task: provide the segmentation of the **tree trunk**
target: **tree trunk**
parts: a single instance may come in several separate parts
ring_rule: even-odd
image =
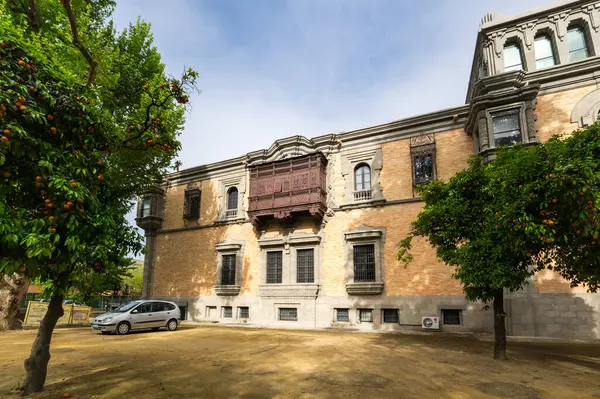
[[[13,275],[2,275],[0,278],[0,331],[18,329],[22,327],[19,319],[20,302],[27,291],[29,286],[29,281],[26,277],[15,274]]]
[[[43,319],[40,323],[39,329],[31,350],[30,357],[25,360],[24,364],[26,375],[23,389],[25,394],[42,391],[46,380],[47,368],[50,358],[50,345],[53,331],[59,318],[63,316],[64,312],[62,307],[63,295],[57,295],[52,297],[45,315]]]
[[[493,301],[494,323],[495,344],[494,347],[494,359],[499,360],[507,360],[506,353],[507,340],[506,335],[505,316],[503,299],[503,291],[501,288],[496,294]]]

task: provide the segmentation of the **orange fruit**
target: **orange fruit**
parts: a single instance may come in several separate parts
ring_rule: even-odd
[[[77,187],[78,183],[77,185],[77,182],[72,182],[71,185],[73,188]]]
[[[103,180],[103,176],[101,175],[100,175],[96,178],[100,181],[102,181]]]
[[[19,271],[21,272],[25,272],[27,268],[26,265],[22,265],[19,267]]]
[[[70,398],[70,394],[67,392],[66,391],[63,395],[63,398]]]
[[[52,121],[54,118],[52,114],[49,114],[47,117],[48,120]]]
[[[49,199],[45,199],[45,203],[47,204],[51,202],[51,200]]]
[[[39,182],[43,179],[42,178],[41,176],[36,176],[35,180]]]
[[[51,233],[55,233],[56,231],[56,229],[55,228],[51,228],[50,231]]]
[[[41,188],[42,187],[42,183],[38,182],[36,184],[36,188]]]
[[[22,65],[21,66],[25,65],[25,62],[22,60],[18,60],[18,65]]]
[[[6,171],[5,172],[4,170],[3,175],[5,178],[9,178],[10,176],[10,172]]]
[[[52,135],[53,134],[56,134],[56,129],[55,127],[51,127],[50,131]]]
[[[49,219],[50,221],[54,221],[55,219],[55,217],[54,216],[50,216]]]
[[[4,129],[3,132],[4,135],[9,136],[10,134],[10,130],[8,129]]]

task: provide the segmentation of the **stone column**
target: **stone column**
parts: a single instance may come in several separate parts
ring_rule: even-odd
[[[146,252],[144,260],[143,282],[142,291],[142,299],[150,299],[152,295],[152,291],[154,272],[155,238],[156,240],[156,230],[146,230]]]

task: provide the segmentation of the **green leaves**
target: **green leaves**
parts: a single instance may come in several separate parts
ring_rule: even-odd
[[[574,284],[585,284],[592,292],[600,288],[600,212],[600,127],[596,124],[567,138],[555,137],[545,143],[532,147],[520,145],[500,150],[495,161],[485,166],[479,157],[472,157],[468,169],[455,175],[449,182],[434,182],[420,189],[425,206],[412,225],[412,232],[400,243],[397,259],[410,263],[410,240],[415,236],[427,237],[436,250],[438,258],[455,267],[455,277],[461,281],[468,298],[489,301],[497,288],[520,289],[532,274],[544,268],[555,270]]]

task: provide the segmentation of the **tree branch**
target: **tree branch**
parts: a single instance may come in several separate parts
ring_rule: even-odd
[[[28,10],[22,2],[20,7],[17,2],[13,0],[9,6],[11,10],[16,13],[23,14],[27,17],[28,23],[31,29],[35,31],[35,32],[39,32],[41,25],[41,19],[39,9],[35,0],[28,0],[29,6]]]
[[[93,83],[95,79],[97,73],[97,69],[98,63],[94,59],[89,49],[82,44],[79,39],[77,23],[71,7],[71,3],[70,0],[62,0],[62,4],[67,14],[68,19],[71,30],[72,42],[75,47],[79,50],[89,64],[89,69],[87,83],[89,85]]]

